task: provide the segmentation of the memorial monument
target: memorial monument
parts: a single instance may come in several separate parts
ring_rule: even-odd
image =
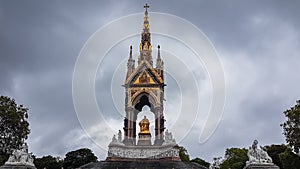
[[[13,150],[11,155],[8,160],[4,165],[0,167],[0,169],[36,169],[36,168],[33,162],[33,158],[31,153],[28,153],[28,147],[26,143],[24,142],[20,149]]]
[[[158,44],[158,53],[155,68],[153,65],[152,47],[151,40],[150,27],[148,15],[148,10],[149,6],[147,4],[143,7],[146,9],[144,19],[143,28],[141,36],[141,41],[139,47],[139,53],[136,66],[132,53],[132,46],[130,46],[129,58],[128,58],[126,78],[124,86],[125,88],[125,110],[126,114],[124,120],[124,139],[119,137],[123,134],[118,133],[118,139],[113,138],[111,143],[109,145],[108,155],[107,160],[115,161],[116,160],[151,159],[167,159],[173,161],[180,161],[179,155],[179,151],[176,147],[177,145],[170,132],[165,131],[165,121],[163,111],[164,87],[165,87],[164,78],[164,63],[160,54],[160,47]],[[155,120],[154,143],[151,143],[152,136],[149,128],[150,124],[149,119],[145,116],[138,124],[140,127],[140,131],[137,138],[137,118],[139,114],[144,106],[150,106],[150,111],[154,114]]]
[[[272,161],[271,157],[268,155],[266,151],[264,151],[263,147],[258,148],[258,141],[256,140],[254,140],[252,146],[250,146],[247,154],[249,159],[246,163],[246,167],[245,165],[244,169],[279,169],[279,167],[275,165]]]
[[[182,163],[179,154],[179,148],[171,132],[165,128],[164,103],[164,87],[166,86],[164,80],[164,62],[161,56],[159,44],[157,48],[156,66],[153,65],[152,47],[148,11],[149,5],[144,5],[145,11],[143,26],[139,48],[139,54],[137,57],[137,65],[132,52],[132,47],[131,45],[127,65],[127,71],[124,85],[125,91],[125,112],[123,132],[124,134],[119,129],[117,136],[114,135],[108,147],[108,155],[105,161],[85,165],[81,167],[82,169],[97,168],[122,168],[131,169],[162,168],[166,169],[199,168],[204,169],[206,168],[196,163]],[[150,120],[145,116],[137,123],[137,120],[139,114],[144,106],[148,106],[154,115],[154,131],[150,131]],[[138,124],[140,128],[139,134],[137,132],[137,124]],[[152,142],[152,137],[154,141]]]

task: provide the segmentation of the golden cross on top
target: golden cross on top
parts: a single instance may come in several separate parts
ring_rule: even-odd
[[[146,3],[144,7],[146,10],[147,12],[147,10],[150,6]]]

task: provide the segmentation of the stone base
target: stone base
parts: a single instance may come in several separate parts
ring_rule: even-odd
[[[163,145],[164,141],[163,139],[156,139],[154,142],[155,147],[156,146],[160,146]],[[175,141],[174,142],[175,144]]]
[[[160,162],[154,161],[156,162],[150,161],[145,161],[139,160],[141,161],[113,161],[115,162],[109,161],[103,161],[92,163],[87,164],[78,168],[79,169],[207,169],[207,168],[200,165],[201,164],[194,163],[174,162],[170,162],[158,161]]]
[[[147,161],[148,162],[160,162],[165,161],[169,162],[174,161],[180,162],[181,161],[180,157],[173,157],[157,158],[158,159],[154,158],[128,158],[112,157],[108,157],[107,156],[106,161],[117,162],[125,161],[126,162],[137,162],[142,160],[143,162]]]
[[[149,133],[139,133],[139,137],[137,145],[140,146],[150,146],[151,144],[151,134]]]
[[[0,167],[0,169],[35,169],[37,168],[33,166],[23,165],[4,165]]]
[[[127,146],[123,144],[118,143],[116,144],[111,143],[109,146],[108,155],[107,159],[111,161],[116,161],[119,159],[127,159],[131,161],[135,161],[134,159],[142,160],[151,159],[162,159],[166,158],[173,159],[177,159],[171,161],[180,161],[179,154],[179,149],[176,147],[179,146],[175,143],[176,144],[171,144],[159,146]]]
[[[123,144],[128,145],[126,146],[131,146],[135,145],[135,139],[124,139]]]
[[[244,169],[279,169],[279,167],[274,164],[270,163],[272,164],[250,164],[244,167]]]

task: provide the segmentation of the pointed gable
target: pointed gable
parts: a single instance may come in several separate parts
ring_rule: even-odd
[[[134,84],[156,84],[157,82],[158,81],[154,79],[152,75],[150,75],[148,71],[144,70],[143,70],[135,80],[133,83]]]
[[[164,83],[162,78],[159,75],[155,69],[146,61],[142,61],[139,65],[126,80],[125,85],[133,84],[134,85],[152,84],[160,84]]]

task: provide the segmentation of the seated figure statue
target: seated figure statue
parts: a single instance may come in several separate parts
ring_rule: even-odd
[[[113,135],[112,140],[112,141],[110,142],[115,143],[117,142],[116,135]]]
[[[144,116],[144,120],[143,118],[139,123],[140,129],[140,133],[149,134],[150,134],[150,132],[149,127],[150,123],[146,116]]]
[[[118,135],[118,142],[121,143],[122,143],[122,134],[121,130],[119,130]]]
[[[118,133],[116,137],[116,134],[114,135],[113,136],[111,140],[110,145],[117,145],[115,144],[122,145],[123,144],[122,139],[122,133],[120,129]]]
[[[176,142],[174,138],[173,137],[172,133],[167,130],[165,132],[165,140],[164,144],[175,144]]]
[[[270,156],[268,155],[266,151],[264,151],[262,147],[258,148],[258,141],[256,140],[255,139],[251,147],[250,146],[247,154],[249,159],[247,162],[247,165],[252,164],[272,164],[272,160]]]

